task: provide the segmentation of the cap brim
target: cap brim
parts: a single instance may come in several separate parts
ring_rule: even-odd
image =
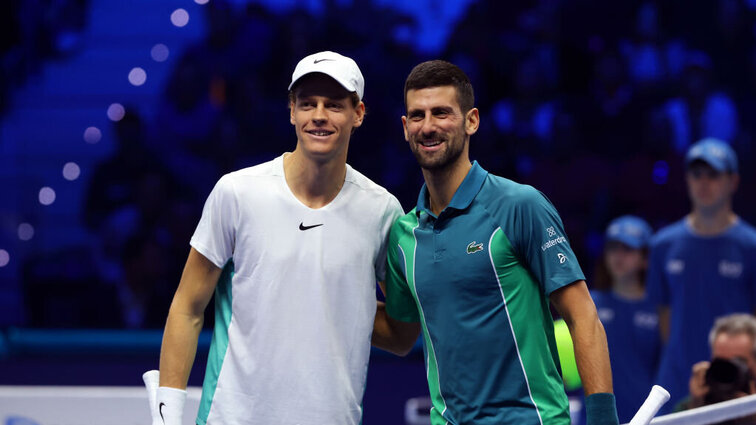
[[[294,86],[303,78],[309,75],[317,73],[325,75],[329,77],[341,85],[347,92],[352,93],[357,92],[356,88],[351,86],[349,82],[333,76],[328,73],[321,70],[314,70],[305,73],[299,76],[289,84],[288,90],[291,91]],[[361,95],[360,98],[361,101]]]
[[[631,248],[636,249],[642,249],[645,245],[640,239],[627,236],[614,236],[607,238],[607,242],[619,242]]]

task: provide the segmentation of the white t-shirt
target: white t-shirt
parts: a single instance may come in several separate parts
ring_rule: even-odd
[[[384,278],[387,234],[393,222],[404,213],[395,197],[348,165],[344,185],[334,200],[322,208],[312,209],[301,203],[291,192],[285,180],[282,156],[271,161],[225,175],[218,182],[206,202],[200,222],[191,240],[191,246],[219,267],[233,260],[233,273],[224,273],[215,292],[216,320],[197,421],[201,425],[263,424],[268,425],[358,425],[361,420],[363,398],[375,309],[375,282]]]

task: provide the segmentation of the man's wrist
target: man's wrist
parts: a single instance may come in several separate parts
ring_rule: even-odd
[[[180,389],[168,387],[159,387],[157,393],[157,412],[164,425],[181,425],[185,401],[187,396],[187,391]]]
[[[616,410],[616,403],[614,394],[610,393],[595,393],[586,397],[585,401],[586,413],[586,425],[616,425],[619,423]]]

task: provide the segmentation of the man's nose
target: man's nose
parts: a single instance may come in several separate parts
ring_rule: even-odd
[[[326,122],[328,118],[327,115],[325,107],[326,106],[322,103],[318,103],[314,111],[312,118],[313,122],[317,124],[321,124]]]
[[[432,117],[428,116],[427,115],[422,122],[421,129],[420,127],[421,134],[426,135],[430,135],[434,133],[435,133],[435,125],[432,119]]]

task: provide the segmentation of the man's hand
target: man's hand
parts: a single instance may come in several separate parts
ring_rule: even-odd
[[[705,396],[707,395],[710,389],[706,384],[705,377],[710,365],[710,361],[701,361],[693,365],[691,377],[689,383],[690,403],[692,408],[700,407],[704,405]]]

